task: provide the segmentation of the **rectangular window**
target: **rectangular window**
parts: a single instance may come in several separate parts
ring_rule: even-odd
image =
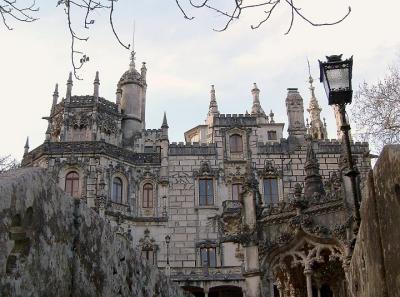
[[[216,267],[216,248],[210,247],[206,247],[208,248],[202,248],[200,249],[201,259],[201,263],[203,267]]]
[[[237,201],[239,200],[240,194],[242,191],[242,184],[232,184],[232,200]]]
[[[214,196],[213,183],[213,179],[199,179],[199,205],[201,206],[210,205],[214,205]]]
[[[145,249],[147,250],[142,250],[142,257],[144,258],[150,263],[154,265],[156,265],[156,259],[155,254],[153,250],[149,250]]]
[[[268,140],[277,140],[277,132],[275,131],[269,131],[267,132],[268,138]]]
[[[277,204],[279,200],[278,187],[278,183],[277,178],[264,178],[263,182],[264,192],[264,201],[265,205],[273,205]]]

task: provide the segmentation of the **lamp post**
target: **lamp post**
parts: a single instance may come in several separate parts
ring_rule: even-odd
[[[169,235],[166,235],[165,237],[165,241],[167,249],[167,256],[166,271],[166,275],[169,276],[170,276],[170,271],[169,254],[169,247],[170,239],[171,239]]]
[[[352,78],[352,74],[353,58],[342,60],[342,55],[334,55],[330,56],[327,56],[327,61],[323,62],[319,61],[320,69],[320,80],[323,84],[328,98],[328,105],[338,105],[341,119],[341,126],[340,128],[343,134],[343,140],[345,145],[348,170],[345,175],[349,177],[351,181],[351,189],[353,197],[354,209],[354,214],[356,225],[353,231],[357,234],[360,223],[360,201],[358,197],[357,178],[359,174],[358,170],[355,169],[351,151],[350,137],[349,134],[350,126],[346,118],[346,105],[352,103],[352,86],[351,82]]]

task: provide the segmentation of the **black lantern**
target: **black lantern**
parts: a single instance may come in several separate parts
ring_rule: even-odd
[[[167,266],[169,266],[169,247],[170,239],[171,239],[169,235],[166,235],[165,238],[166,245],[167,247]]]
[[[330,56],[326,56],[327,60],[328,61],[324,62],[319,61],[320,69],[320,82],[323,82],[324,86],[328,99],[329,105],[333,105],[337,104],[340,105],[347,104],[352,102],[352,84],[351,86],[352,75],[353,57],[349,58],[351,59],[342,60],[342,55],[334,55]]]

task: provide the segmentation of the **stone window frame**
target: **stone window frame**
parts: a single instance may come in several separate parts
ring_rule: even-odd
[[[158,191],[157,182],[153,179],[149,178],[145,178],[139,183],[138,187],[137,204],[141,214],[147,217],[151,217],[156,215],[157,208],[158,206],[158,194],[157,196]],[[152,184],[153,188],[153,206],[149,208],[143,206],[143,192],[144,186],[147,184]]]
[[[109,195],[111,203],[113,203],[123,205],[128,205],[128,180],[126,176],[122,173],[120,172],[116,172],[111,175],[110,185],[109,189],[110,188]],[[113,190],[114,178],[119,178],[122,182],[122,198],[121,203],[115,201],[114,202],[112,198]]]
[[[60,170],[59,174],[58,183],[59,187],[65,192],[65,185],[66,177],[69,173],[73,172],[77,172],[79,177],[78,193],[77,197],[72,197],[77,199],[81,198],[83,193],[84,193],[83,189],[84,181],[84,174],[83,169],[77,166],[73,165],[74,166],[68,166]]]
[[[267,133],[267,140],[270,141],[277,141],[278,134],[276,130],[268,130]],[[270,136],[270,133],[275,133],[275,138],[270,138],[271,134]]]
[[[230,177],[228,176],[226,180],[227,189],[228,195],[226,200],[232,201],[236,201],[232,199],[233,197],[233,185],[236,184],[241,184],[242,186],[242,194],[244,188],[245,180],[244,176],[240,175],[241,176],[234,176]],[[237,201],[239,201],[241,200],[240,193]]]
[[[258,171],[258,175],[260,180],[259,186],[259,190],[262,198],[262,204],[265,208],[272,205],[266,203],[265,201],[264,184],[264,180],[267,179],[276,179],[277,181],[278,195],[278,203],[283,201],[283,180],[281,172],[279,172],[273,161],[274,160],[265,160],[264,167],[263,169]]]
[[[224,141],[225,147],[225,155],[226,159],[233,161],[238,160],[242,160],[240,161],[247,160],[248,158],[248,131],[237,127],[235,127],[225,131],[225,137]],[[242,145],[243,150],[241,153],[237,153],[231,152],[230,145],[230,137],[234,135],[238,135],[242,137],[243,147]]]
[[[195,193],[195,207],[198,208],[217,208],[217,197],[217,187],[218,173],[218,169],[212,169],[210,164],[208,163],[210,162],[202,162],[198,171],[194,171],[194,175]],[[210,179],[212,180],[213,188],[213,204],[211,205],[200,205],[200,185],[199,180],[201,180],[202,179]]]
[[[197,251],[197,267],[202,267],[206,269],[210,268],[214,268],[221,267],[220,248],[216,241],[209,240],[205,240],[200,242],[199,241],[196,245]],[[203,266],[202,257],[202,250],[205,249],[214,249],[215,251],[215,266]]]

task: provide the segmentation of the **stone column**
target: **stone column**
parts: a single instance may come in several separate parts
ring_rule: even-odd
[[[209,289],[210,288],[206,287],[204,289],[204,296],[207,297],[208,297]]]
[[[313,297],[312,292],[312,278],[311,280],[312,273],[312,269],[310,267],[306,267],[304,271],[304,273],[306,277],[307,293],[307,297]]]
[[[275,296],[274,291],[274,285],[273,278],[271,277],[269,278],[270,288],[270,297],[277,297],[279,296]]]
[[[257,245],[252,238],[244,244],[245,266],[245,270],[244,274],[246,285],[246,297],[261,297],[260,285],[259,256],[258,246]],[[244,218],[244,223],[248,228],[247,232],[251,233],[250,237],[254,236],[252,232],[255,232],[256,218],[256,212],[254,195],[255,195],[254,191],[250,188],[243,194],[243,202],[245,215]]]

